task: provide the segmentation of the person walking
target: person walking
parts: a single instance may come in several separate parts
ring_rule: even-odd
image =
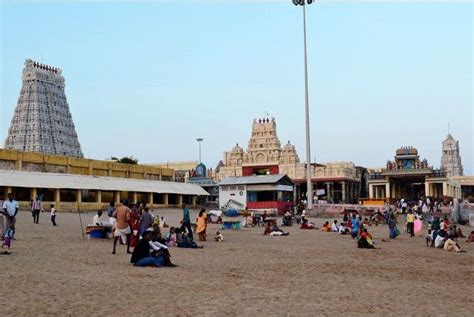
[[[414,237],[414,229],[415,215],[414,215],[412,210],[410,209],[408,214],[406,218],[406,220],[407,232],[411,235],[409,236]]]
[[[38,224],[39,224],[39,215],[42,209],[42,204],[39,198],[39,196],[36,196],[34,201],[32,203],[32,209],[33,219],[33,223]]]
[[[116,209],[113,215],[116,220],[115,230],[114,232],[113,249],[112,254],[116,254],[116,245],[120,237],[124,243],[125,241],[127,245],[127,253],[131,254],[130,249],[130,240],[131,230],[129,225],[130,219],[130,215],[131,211],[128,205],[128,201],[124,200],[121,206]]]
[[[392,214],[391,214],[388,221],[389,233],[389,235],[390,239],[394,239],[399,235],[399,231],[396,225],[396,220],[394,215]]]
[[[185,227],[187,229],[189,238],[193,239],[193,235],[191,226],[190,215],[189,209],[187,208],[185,204],[182,205],[183,211],[183,215],[182,224],[180,230],[183,231],[184,231]]]
[[[53,226],[57,226],[56,221],[56,210],[54,204],[51,204],[51,212],[50,210],[51,217],[51,221]]]
[[[14,200],[13,197],[12,193],[8,193],[8,198],[3,204],[3,208],[6,215],[6,228],[15,228],[16,218],[19,208],[18,202]],[[13,238],[11,239],[14,239],[15,231],[15,229],[13,229]]]

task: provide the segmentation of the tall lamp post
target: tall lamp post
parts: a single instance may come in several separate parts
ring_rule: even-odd
[[[308,80],[307,53],[306,28],[306,5],[309,5],[313,3],[313,0],[292,0],[294,5],[303,7],[303,25],[304,47],[304,66],[305,88],[305,115],[306,137],[306,167],[307,189],[307,209],[312,211],[313,207],[313,194],[311,176],[311,154],[310,133],[309,110],[309,103]]]
[[[199,144],[199,163],[201,163],[202,162],[201,157],[201,144],[204,139],[202,138],[197,138],[196,140]]]

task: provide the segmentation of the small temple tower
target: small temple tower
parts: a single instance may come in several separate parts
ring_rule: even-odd
[[[15,150],[65,156],[79,157],[83,156],[65,94],[65,81],[60,69],[35,62],[27,58],[22,74],[22,87],[5,144],[5,148]]]
[[[450,133],[449,133],[446,139],[442,143],[442,152],[441,165],[441,169],[446,172],[448,177],[455,176],[463,176],[463,167],[461,162],[461,158],[459,148],[459,142],[454,139]]]

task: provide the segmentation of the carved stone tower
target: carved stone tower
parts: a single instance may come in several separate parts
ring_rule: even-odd
[[[463,176],[463,167],[461,162],[461,158],[459,148],[459,142],[454,139],[450,133],[447,137],[443,142],[442,147],[441,169],[445,171],[448,177],[453,176]]]
[[[27,59],[22,74],[22,87],[5,144],[6,149],[66,156],[79,157],[83,156],[65,94],[65,81],[60,69],[38,63]]]

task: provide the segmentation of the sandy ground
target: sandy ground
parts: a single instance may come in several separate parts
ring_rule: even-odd
[[[360,250],[350,237],[313,230],[299,230],[296,226],[289,228],[290,237],[262,237],[263,228],[245,228],[239,231],[224,231],[225,243],[205,242],[203,250],[171,249],[172,259],[179,268],[138,268],[131,266],[124,246],[119,247],[117,256],[111,254],[111,240],[82,240],[78,214],[58,214],[58,227],[51,227],[48,213],[41,214],[40,225],[33,225],[29,212],[21,212],[18,220],[17,239],[14,243],[11,256],[0,256],[0,315],[71,315],[76,316],[99,315],[129,316],[134,315],[217,316],[232,315],[257,316],[376,315],[473,316],[474,308],[474,244],[459,243],[468,253],[452,253],[425,247],[423,237],[411,238],[404,234],[395,241],[379,242],[389,234],[386,226],[371,228],[381,250]],[[181,211],[159,211],[172,225],[177,223]],[[92,214],[82,215],[86,224],[92,219]],[[212,225],[209,231],[214,234],[218,225]],[[319,227],[325,219],[316,219]],[[462,227],[466,233],[469,228]]]

